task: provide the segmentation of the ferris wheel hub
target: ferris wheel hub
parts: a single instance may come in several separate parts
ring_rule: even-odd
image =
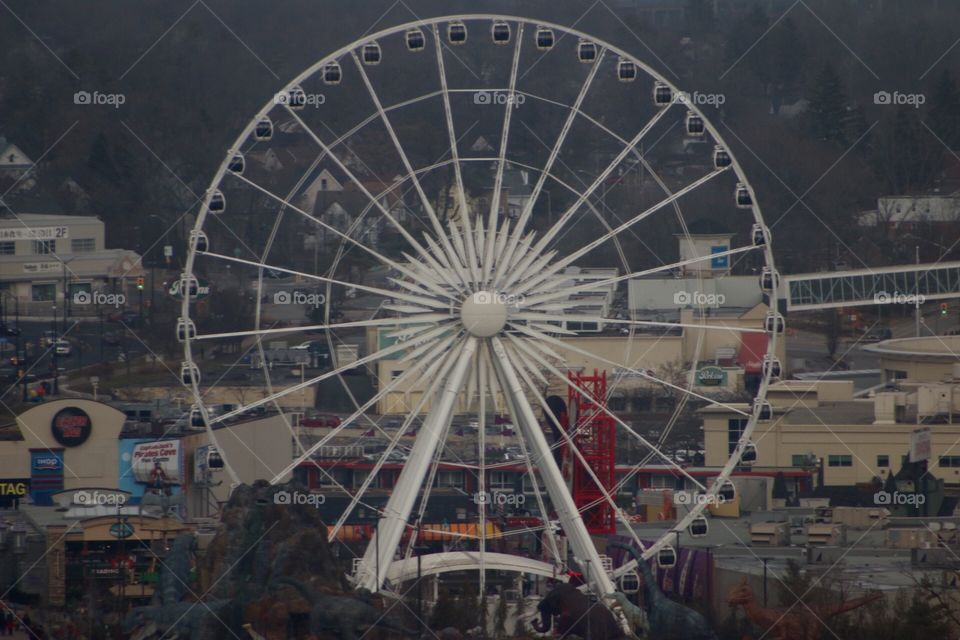
[[[507,319],[507,305],[500,294],[485,290],[481,290],[470,295],[463,301],[460,311],[461,320],[467,332],[476,337],[483,338],[493,337],[505,327]]]

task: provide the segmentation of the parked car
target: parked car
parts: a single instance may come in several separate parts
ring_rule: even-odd
[[[60,338],[56,340],[54,344],[54,348],[56,355],[68,357],[72,354],[72,345],[68,340]]]
[[[122,323],[128,325],[136,325],[139,319],[139,315],[133,311],[125,310],[119,310],[109,314],[106,319],[110,322]]]
[[[43,332],[40,338],[39,343],[42,348],[46,348],[54,344],[60,337],[59,332],[52,330],[48,330]]]
[[[21,330],[17,327],[13,327],[4,322],[0,322],[0,336],[14,337],[21,335]]]

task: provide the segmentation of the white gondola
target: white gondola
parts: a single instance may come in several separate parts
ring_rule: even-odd
[[[511,36],[511,30],[509,24],[503,21],[498,21],[493,23],[491,30],[491,36],[495,44],[502,45],[509,43]]]
[[[578,58],[581,63],[591,63],[595,61],[597,57],[597,47],[596,43],[584,40],[579,40],[577,51]]]
[[[209,247],[209,243],[207,235],[202,231],[191,231],[190,236],[190,244],[195,246],[197,252],[204,253],[208,251]]]
[[[213,214],[222,214],[225,210],[225,197],[221,191],[215,190],[211,195],[208,205],[209,212]]]
[[[772,378],[776,379],[781,377],[782,373],[782,368],[780,360],[772,354],[765,354],[762,366],[762,373],[764,377],[770,376]]]
[[[535,37],[536,41],[536,45],[539,50],[545,51],[551,49],[555,42],[554,32],[550,29],[545,27],[538,27]]]
[[[688,112],[686,118],[686,130],[688,135],[699,137],[704,135],[705,131],[705,124],[703,118],[698,114],[694,112]]]
[[[408,50],[414,52],[422,51],[425,47],[425,38],[423,32],[418,29],[412,29],[407,31],[405,37]]]
[[[177,340],[181,343],[188,339],[193,340],[196,336],[196,327],[194,322],[189,319],[185,320],[182,317],[177,319]]]
[[[190,412],[190,423],[192,427],[204,427],[205,423],[203,417],[203,415],[200,409],[197,405],[192,405]]]
[[[765,320],[765,330],[769,333],[773,333],[782,334],[785,329],[785,322],[783,316],[776,312],[771,311],[767,313]]]
[[[228,163],[228,170],[232,173],[238,175],[242,175],[245,168],[245,161],[244,156],[238,152],[233,155]]]
[[[727,150],[721,146],[717,146],[714,148],[713,159],[715,169],[722,169],[730,166],[732,162],[731,156]]]
[[[257,140],[264,141],[270,140],[272,138],[273,130],[273,125],[271,119],[265,115],[256,123],[254,130],[254,135]]]
[[[618,79],[622,82],[630,82],[636,79],[637,75],[637,66],[632,60],[621,59],[618,61],[617,70]]]
[[[740,462],[743,464],[753,464],[757,459],[758,454],[756,446],[753,442],[747,442],[742,451],[740,458]]]
[[[338,61],[330,61],[324,65],[322,73],[323,82],[328,85],[336,85],[340,83],[342,79],[342,69]]]
[[[628,594],[635,594],[640,591],[641,583],[639,574],[635,571],[622,574],[618,579],[619,590],[623,593]]]
[[[661,82],[656,82],[653,91],[654,104],[658,107],[665,107],[671,105],[673,101],[673,91],[669,86]]]
[[[212,445],[207,448],[206,461],[207,469],[211,471],[221,471],[224,467],[224,462],[222,457],[217,449]]]
[[[736,496],[736,488],[732,481],[726,480],[721,486],[717,494],[721,501],[728,502],[734,500]]]
[[[184,295],[191,299],[195,299],[197,297],[199,290],[199,285],[198,280],[195,275],[183,273],[181,276],[179,283],[179,289],[182,295]]]
[[[460,45],[465,43],[467,39],[467,29],[464,23],[459,21],[448,23],[447,35],[449,43],[455,45]]]
[[[304,109],[306,105],[307,99],[305,91],[299,86],[293,86],[287,93],[287,104],[290,109],[298,111]]]
[[[703,516],[699,516],[693,519],[688,527],[688,533],[693,537],[697,538],[706,536],[709,529],[707,518]]]
[[[380,64],[382,57],[382,51],[380,46],[376,41],[363,45],[361,53],[361,59],[364,64],[369,66]]]
[[[755,224],[752,228],[752,239],[754,246],[763,246],[767,244],[768,231],[762,224]]]
[[[772,417],[772,407],[769,402],[758,398],[754,400],[754,413],[759,421],[765,422],[770,420]]]
[[[768,294],[774,292],[779,286],[779,274],[769,267],[763,267],[760,279],[760,287],[763,292]]]
[[[665,569],[674,567],[677,562],[677,554],[675,548],[669,545],[666,545],[659,550],[657,556],[657,562],[659,567]]]
[[[742,183],[738,183],[735,190],[736,206],[739,208],[747,209],[752,208],[753,200],[749,190],[746,185]]]
[[[199,384],[200,376],[199,367],[195,364],[191,362],[183,362],[181,368],[181,382],[185,385]]]

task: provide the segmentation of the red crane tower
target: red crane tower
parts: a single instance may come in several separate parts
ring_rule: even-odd
[[[573,441],[587,465],[591,469],[606,491],[612,494],[615,486],[615,427],[613,418],[605,412],[608,397],[606,371],[598,372],[594,370],[593,375],[568,372],[568,377],[574,386],[568,386],[568,400],[569,432],[574,434]],[[605,500],[601,490],[587,472],[587,468],[572,452],[568,452],[572,473],[572,496],[590,533],[601,534],[614,534],[616,525],[614,508]]]

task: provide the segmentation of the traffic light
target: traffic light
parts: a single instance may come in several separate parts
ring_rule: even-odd
[[[138,277],[136,281],[136,285],[138,290],[143,290],[145,285],[145,278],[141,276],[142,277]]]
[[[944,317],[948,315],[949,308],[948,303],[944,302],[940,304],[940,316]]]

